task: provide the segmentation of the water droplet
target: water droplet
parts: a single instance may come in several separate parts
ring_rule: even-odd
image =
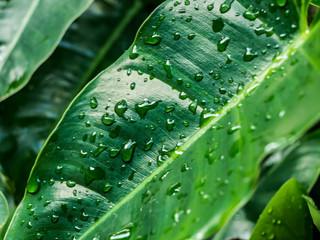
[[[39,178],[37,177],[32,176],[28,183],[27,188],[28,193],[34,194],[38,192],[40,190],[41,182]]]
[[[125,163],[127,163],[131,161],[133,157],[134,151],[136,147],[137,143],[131,139],[127,141],[124,145],[121,151],[122,159]]]
[[[175,125],[175,121],[172,119],[167,119],[166,123],[166,127],[169,132],[172,131],[173,131],[173,129]]]
[[[245,18],[251,21],[254,21],[259,15],[259,11],[254,11],[253,7],[251,4],[248,9],[247,8],[243,15],[244,17]]]
[[[111,190],[113,187],[114,186],[108,183],[104,186],[103,192],[104,191],[106,193],[110,191],[111,191]]]
[[[186,172],[186,171],[190,170],[190,169],[187,163],[184,163],[181,167],[181,172]]]
[[[174,33],[174,40],[179,40],[181,38],[181,34],[179,32],[175,32],[177,33]]]
[[[131,52],[129,56],[129,58],[133,60],[137,58],[140,54],[139,55],[138,47],[135,45],[134,45]]]
[[[110,138],[114,138],[113,139],[118,137],[120,133],[121,129],[121,126],[119,125],[118,124],[115,128],[110,131],[109,136]]]
[[[93,109],[97,108],[98,104],[98,102],[96,98],[94,97],[93,96],[90,100],[90,107]]]
[[[167,195],[173,195],[178,193],[181,189],[181,183],[176,183],[172,185],[167,189]]]
[[[274,30],[273,27],[270,27],[266,24],[261,24],[260,26],[255,28],[255,31],[256,35],[261,36],[259,35],[266,34],[267,37],[269,37],[273,35],[274,34]]]
[[[173,78],[173,71],[172,66],[169,59],[167,59],[167,60],[163,65],[164,68],[167,73],[167,77],[170,79]]]
[[[182,100],[183,100],[187,99],[188,95],[186,94],[188,93],[182,92],[179,94],[179,98]]]
[[[76,182],[71,180],[68,180],[66,183],[67,186],[71,188],[73,188],[76,184]]]
[[[159,102],[160,101],[152,101],[152,102],[147,99],[144,99],[144,102],[140,104],[136,104],[135,107],[135,109],[139,115],[141,119],[144,119],[148,111],[154,109],[158,106]]]
[[[116,122],[115,117],[115,115],[113,114],[106,113],[102,116],[101,120],[104,125],[109,126],[110,126]]]
[[[38,240],[42,240],[43,238],[43,234],[41,233],[36,233],[36,239]]]
[[[53,223],[57,223],[59,220],[59,216],[54,214],[53,216],[52,214],[51,221]]]
[[[133,90],[135,89],[136,85],[136,83],[134,82],[130,84],[130,89]]]
[[[167,107],[166,105],[165,112],[168,113],[172,112],[175,108],[175,106],[173,105],[168,105]]]
[[[90,216],[86,213],[83,211],[81,217],[82,222],[83,221],[87,221],[88,220]]]
[[[198,82],[202,81],[204,77],[202,72],[197,72],[199,73],[195,74],[194,79]]]
[[[214,4],[212,4],[214,3],[210,4],[207,6],[207,10],[210,11],[212,11],[214,8]]]
[[[283,7],[287,4],[287,0],[277,0],[277,4],[279,7]]]
[[[131,230],[130,228],[127,228],[123,229],[111,235],[109,239],[108,237],[108,240],[129,240],[131,236]]]
[[[78,117],[80,119],[84,119],[84,118],[86,114],[83,112],[79,114]]]
[[[99,143],[98,147],[97,148],[94,152],[94,157],[96,157],[102,152],[107,149],[107,145],[106,145],[103,143]]]
[[[62,172],[63,166],[57,166],[55,170],[56,175],[57,174],[60,174]]]
[[[114,108],[115,112],[119,117],[123,117],[125,112],[128,110],[128,106],[126,101],[124,100],[119,101],[121,102],[116,103],[115,107]]]
[[[89,167],[85,172],[84,181],[85,179],[85,184],[88,185],[94,181],[95,180],[100,180],[104,178],[105,176],[105,171],[100,167]]]
[[[243,57],[243,58],[245,62],[249,62],[251,61],[258,56],[258,53],[256,52],[251,48],[246,48],[246,51]]]
[[[120,148],[116,147],[111,147],[109,151],[109,155],[111,158],[115,158],[120,152]]]
[[[222,37],[224,38],[220,39],[217,45],[217,47],[219,52],[222,52],[226,50],[228,45],[230,41],[230,38],[228,37]]]
[[[224,26],[225,26],[223,21],[222,18],[218,18],[214,20],[213,21],[212,28],[214,32],[219,32],[223,30]]]
[[[192,33],[191,32],[188,36],[188,39],[191,40],[195,38],[196,34]]]
[[[145,144],[144,149],[145,151],[149,151],[152,147],[154,143],[153,138],[152,138]]]
[[[229,11],[231,7],[231,3],[232,4],[234,0],[226,0],[225,2],[221,4],[220,8],[220,12],[223,13],[225,13]]]
[[[152,45],[156,45],[160,43],[162,39],[160,35],[155,33],[150,37],[148,37],[144,39],[144,43],[147,44]]]
[[[194,114],[196,114],[196,111],[198,106],[197,102],[193,102],[189,105],[188,109]]]

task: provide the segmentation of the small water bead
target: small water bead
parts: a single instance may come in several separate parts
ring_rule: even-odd
[[[231,9],[231,4],[235,1],[233,0],[226,0],[225,2],[221,4],[220,8],[220,12],[222,13],[226,13],[227,12]]]
[[[153,138],[152,138],[145,144],[144,149],[144,151],[149,151],[152,147],[154,143]]]
[[[73,188],[76,184],[76,182],[71,180],[68,180],[66,183],[67,186],[71,188]]]
[[[89,139],[91,143],[94,143],[95,142],[97,133],[95,132],[93,132],[90,137]]]
[[[202,81],[204,77],[203,73],[201,72],[199,72],[195,74],[194,79],[198,82]]]
[[[246,48],[246,50],[244,54],[243,59],[245,62],[249,62],[251,61],[258,56],[258,53],[256,52],[251,48]]]
[[[224,37],[220,39],[217,45],[218,51],[221,52],[222,52],[226,50],[228,45],[230,41],[230,38],[228,37]]]
[[[83,112],[79,114],[78,117],[78,118],[82,120],[83,119],[84,119],[86,114]]]
[[[192,33],[191,32],[188,36],[189,41],[190,40],[193,40],[195,38],[196,34]]]
[[[198,103],[197,102],[193,102],[189,104],[191,105],[188,106],[188,108],[193,114],[196,114],[197,106],[198,108]]]
[[[214,32],[218,32],[222,31],[225,25],[222,19],[223,18],[218,18],[212,21],[213,25],[212,23],[212,28]]]
[[[186,19],[186,22],[191,22],[192,20],[192,16],[188,16]]]
[[[187,5],[185,6],[190,5],[190,1],[189,0],[185,0],[185,5]]]
[[[259,15],[259,11],[254,11],[254,9],[252,5],[250,5],[243,14],[243,17],[251,21],[254,21]]]
[[[174,40],[179,40],[181,38],[181,34],[179,32],[175,32],[177,33],[174,33]]]
[[[130,139],[127,141],[126,141],[122,149],[121,150],[122,160],[126,163],[130,162],[131,160],[132,162],[134,152],[137,145],[138,144],[134,141]]]
[[[116,104],[114,108],[115,112],[119,117],[123,117],[125,112],[128,110],[128,106],[126,101],[124,99],[122,100],[117,103]]]
[[[89,120],[85,122],[85,126],[88,127],[92,126],[91,125],[91,124],[90,120]]]
[[[176,183],[172,185],[167,189],[167,195],[174,195],[180,192],[181,188],[181,183]]]
[[[210,11],[212,11],[214,8],[214,4],[212,4],[214,3],[210,4],[207,6],[207,10]]]
[[[182,92],[179,94],[179,98],[182,100],[183,100],[187,99],[188,95],[186,94],[188,93]]]
[[[93,96],[90,100],[90,106],[93,110],[94,109],[98,107],[98,102],[96,98],[94,97]]]
[[[52,214],[51,221],[53,223],[57,223],[59,220],[59,216],[54,214],[53,216]]]
[[[135,45],[134,45],[131,52],[129,56],[129,58],[133,60],[137,58],[137,56],[138,58],[140,54],[139,53],[138,47]]]
[[[56,175],[57,174],[60,174],[62,172],[63,168],[63,166],[58,165],[55,170]]]
[[[175,125],[175,121],[172,119],[167,119],[166,123],[166,127],[169,132],[173,131],[173,129]]]
[[[277,4],[279,7],[283,7],[287,4],[287,0],[277,0]]]
[[[106,192],[104,193],[110,192],[113,187],[114,186],[109,183],[107,183],[104,187],[103,191]]]
[[[255,28],[255,30],[254,30],[257,36],[259,36],[263,34],[266,34],[267,37],[269,37],[273,35],[274,34],[274,30],[273,27],[270,27],[266,24],[261,24],[260,26]]]
[[[135,89],[136,85],[136,83],[134,82],[130,84],[130,89],[133,90]]]
[[[144,39],[144,43],[146,44],[153,45],[157,45],[161,42],[162,38],[161,35],[160,35],[156,33],[155,33],[150,37],[148,37]]]
[[[101,118],[102,123],[107,126],[110,126],[116,122],[115,117],[115,115],[113,114],[105,113]]]
[[[103,143],[99,143],[98,147],[97,148],[94,152],[93,154],[95,158],[96,157],[99,156],[100,153],[107,149],[107,145],[106,145]]]
[[[170,60],[171,59],[167,59],[167,61],[163,64],[163,68],[164,68],[167,74],[167,77],[170,79],[174,78],[173,77],[173,71],[172,66]]]
[[[119,154],[121,149],[117,147],[111,147],[109,151],[109,155],[111,158],[115,158]]]
[[[41,233],[36,233],[36,239],[38,240],[42,240],[43,238],[43,234]]]
[[[151,110],[155,109],[158,106],[159,102],[160,101],[149,101],[148,99],[144,99],[144,100],[145,101],[140,104],[136,104],[135,107],[136,112],[137,112],[141,119],[144,119],[148,111]]]

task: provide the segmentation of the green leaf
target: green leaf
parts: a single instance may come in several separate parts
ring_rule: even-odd
[[[319,7],[320,7],[320,0],[312,0],[312,2],[311,3],[316,6]]]
[[[307,53],[311,47],[317,53],[320,42],[315,40],[320,31],[320,26],[316,25],[306,33],[306,19],[299,18],[306,10],[307,6],[288,1],[285,6],[274,4],[269,8],[272,1],[255,2],[242,0],[233,2],[230,10],[221,0],[212,7],[211,2],[179,1],[167,1],[157,9],[141,28],[132,47],[110,67],[99,75],[74,99],[38,157],[29,180],[25,197],[14,216],[5,239],[13,239],[17,231],[23,232],[25,239],[33,239],[38,233],[45,239],[63,238],[92,239],[114,239],[118,238],[145,239],[203,239],[220,228],[247,200],[251,195],[257,179],[259,163],[270,152],[295,141],[319,119],[320,87],[318,66],[309,59]],[[34,216],[28,216],[27,205],[35,207]],[[258,13],[260,9],[268,9],[267,15]]]
[[[15,199],[17,203],[22,199],[29,174],[37,155],[43,146],[54,125],[74,96],[93,76],[92,75],[102,70],[116,60],[130,45],[135,36],[136,30],[151,11],[152,6],[129,0],[123,0],[112,3],[97,1],[78,19],[72,24],[54,53],[36,72],[26,87],[16,94],[0,104],[0,142],[4,143],[0,149],[0,161],[8,176],[15,186]]]
[[[5,197],[1,191],[0,192],[0,231],[6,222],[8,218],[9,214],[9,209],[7,201]]]
[[[285,149],[276,152],[268,158],[264,164],[265,173],[262,172],[257,189],[249,201],[232,219],[214,238],[214,240],[234,238],[248,239],[252,232],[256,221],[258,220],[259,216],[268,203],[281,186],[287,181],[292,178],[297,179],[306,189],[310,189],[313,185],[319,173],[320,165],[320,131],[319,130],[307,135],[294,144]]]
[[[313,222],[319,231],[320,231],[320,213],[312,198],[309,197],[305,195],[303,195],[303,197],[306,201],[308,205],[308,207],[310,211],[311,216],[313,220]]]
[[[0,36],[0,101],[1,101],[18,91],[25,86],[34,72],[39,66],[50,54],[59,42],[70,24],[76,18],[88,7],[92,0],[73,0],[69,1],[51,0],[34,0],[30,1],[18,0],[11,0],[9,1],[0,1],[0,7],[2,16],[0,21],[1,27]]]
[[[282,186],[263,211],[251,236],[250,240],[271,239],[288,239],[297,240],[301,239],[310,240],[312,239],[312,222],[307,205],[303,197],[303,194],[307,194],[303,186],[295,179],[291,179]]]

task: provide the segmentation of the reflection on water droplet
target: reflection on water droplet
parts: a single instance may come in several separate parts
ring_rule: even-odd
[[[172,185],[167,189],[167,195],[173,195],[178,193],[181,189],[181,183],[176,183]]]
[[[93,109],[97,108],[98,104],[98,102],[96,98],[94,97],[93,96],[90,100],[90,107]]]
[[[115,117],[115,115],[113,114],[106,113],[102,116],[101,120],[104,125],[109,126],[110,126],[116,122]]]
[[[135,148],[136,148],[137,143],[131,139],[127,141],[124,145],[121,151],[122,159],[125,163],[127,163],[131,161],[132,161],[133,156]]]
[[[140,104],[136,104],[135,107],[135,109],[139,115],[141,119],[144,119],[148,111],[154,109],[158,106],[159,102],[160,101],[152,101],[152,102],[147,99],[144,99],[144,102]]]
[[[172,66],[169,59],[167,59],[167,60],[163,65],[164,68],[167,73],[167,77],[170,79],[173,78],[173,71]]]
[[[135,45],[134,45],[131,52],[129,56],[129,58],[133,60],[137,58],[140,54],[139,55],[138,47]]]
[[[152,45],[156,45],[160,43],[162,39],[160,35],[155,33],[150,37],[148,37],[144,39],[144,43],[147,44]]]
[[[38,192],[40,190],[41,182],[39,178],[34,176],[32,176],[28,183],[27,188],[28,193],[34,194]]]
[[[251,61],[258,56],[258,53],[256,52],[251,48],[246,48],[246,51],[243,57],[243,58],[245,62],[249,62]]]
[[[110,190],[114,187],[110,184],[108,182],[104,187],[103,191],[106,193],[110,191],[112,191]]]
[[[116,103],[115,107],[114,108],[115,112],[119,117],[123,117],[125,112],[128,110],[128,106],[126,101],[124,100],[119,101],[121,102]]]
[[[220,39],[217,45],[217,47],[219,52],[222,52],[226,50],[228,45],[230,41],[230,38],[228,37],[222,37],[224,38]]]
[[[231,3],[232,4],[234,0],[225,0],[225,2],[221,4],[220,9],[220,11],[221,13],[225,13],[229,11],[231,7]]]
[[[146,151],[149,151],[152,147],[154,142],[152,137],[146,144],[144,147],[145,152]]]

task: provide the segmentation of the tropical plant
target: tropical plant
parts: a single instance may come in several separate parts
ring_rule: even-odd
[[[320,216],[318,209],[319,201],[320,136],[317,123],[320,119],[320,24],[319,1],[291,0],[166,0],[142,24],[133,42],[133,37],[142,21],[160,2],[141,0],[72,0],[68,1],[50,0],[8,0],[0,1],[0,96],[0,163],[0,225],[2,239],[18,239],[205,239],[211,236],[214,240],[225,239],[316,239]],[[126,47],[126,52],[118,58]]]

